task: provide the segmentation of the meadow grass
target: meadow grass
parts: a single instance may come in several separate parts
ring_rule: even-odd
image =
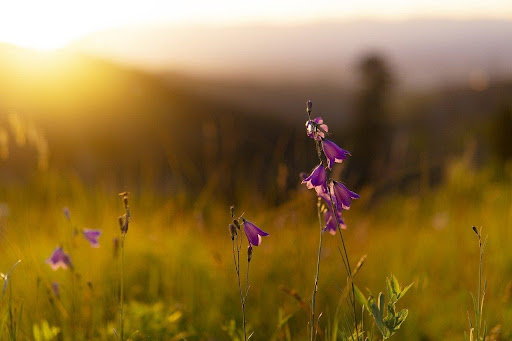
[[[415,283],[401,303],[409,309],[408,319],[395,336],[396,340],[463,340],[468,326],[466,311],[472,311],[470,292],[478,292],[475,269],[479,256],[471,226],[483,227],[489,237],[486,252],[487,288],[484,314],[489,330],[501,323],[502,340],[512,339],[512,249],[509,245],[512,238],[512,180],[510,175],[497,176],[491,168],[475,171],[463,160],[456,160],[447,169],[444,183],[430,189],[412,190],[407,194],[389,193],[370,203],[369,189],[361,193],[361,198],[344,217],[349,228],[344,235],[348,251],[354,264],[365,253],[368,257],[356,276],[360,290],[385,291],[384,280],[391,272],[404,284]],[[12,304],[15,309],[23,308],[18,340],[34,339],[34,327],[47,325],[61,329],[56,339],[95,340],[114,339],[113,329],[118,327],[119,291],[119,267],[113,251],[113,239],[120,236],[117,217],[124,209],[115,190],[102,186],[90,187],[71,177],[54,176],[50,173],[28,184],[13,184],[0,190],[0,201],[7,203],[9,211],[0,218],[0,271],[6,273],[18,259],[22,260],[12,275]],[[171,198],[159,194],[131,190],[130,206],[132,218],[125,253],[125,334],[135,339],[170,340],[227,340],[230,323],[241,329],[240,304],[233,267],[231,243],[226,223],[230,218],[225,203],[212,197],[207,206],[196,206],[189,196],[183,193]],[[309,336],[308,323],[310,316],[294,298],[282,289],[293,290],[308,304],[316,266],[317,242],[311,242],[318,228],[314,199],[305,189],[299,188],[289,200],[276,207],[253,208],[249,199],[236,204],[239,211],[251,210],[251,218],[272,235],[254,251],[247,316],[249,330],[256,330],[251,340],[306,340]],[[339,297],[338,288],[346,284],[346,274],[338,252],[336,236],[324,235],[319,286],[316,298],[317,313],[322,313],[319,324],[323,336],[332,324]],[[85,240],[78,238],[72,255],[77,275],[76,292],[74,298],[69,273],[64,270],[53,271],[45,262],[54,248],[64,241],[63,237],[69,227],[61,211],[64,206],[69,207],[73,223],[79,227],[101,228],[100,248],[93,250]],[[70,310],[74,299],[80,302],[77,323],[70,326]],[[60,283],[60,298],[52,293],[51,282]],[[3,298],[0,313],[5,314],[8,302]],[[4,326],[0,332],[1,340],[8,337]],[[349,314],[344,305],[342,314]]]

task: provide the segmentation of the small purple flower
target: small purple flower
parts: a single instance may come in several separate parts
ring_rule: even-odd
[[[66,270],[68,267],[72,268],[73,266],[70,258],[68,254],[67,254],[63,251],[62,247],[57,247],[53,252],[49,259],[46,260],[46,263],[49,264],[54,271],[61,267]]]
[[[52,285],[52,289],[54,293],[55,297],[59,298],[60,297],[59,284],[56,282],[52,282],[51,287]]]
[[[334,163],[340,163],[347,158],[347,155],[352,155],[347,151],[341,148],[333,142],[329,140],[325,139],[323,140],[322,141],[322,147],[325,155],[328,161],[328,168],[331,169]]]
[[[323,124],[323,120],[321,117],[317,117],[312,120],[308,120],[305,125],[306,127],[307,136],[311,138],[313,138],[319,141],[323,138],[325,138],[325,133],[329,132],[328,131],[328,126],[325,124]]]
[[[316,188],[314,189],[319,193],[325,192],[326,188],[326,183],[327,175],[325,169],[322,164],[319,164],[312,172],[312,173],[301,182],[306,185],[308,189]]]
[[[339,205],[340,204],[342,208],[346,210],[350,209],[351,198],[352,199],[358,199],[361,197],[356,193],[351,191],[343,184],[339,182],[333,181],[330,186],[331,186],[332,193],[333,191],[337,201]]]
[[[325,226],[324,231],[328,231],[331,235],[335,235],[337,230],[337,224],[336,219],[331,209],[328,209],[325,214]],[[336,211],[338,216],[338,220],[340,224],[340,228],[342,229],[346,229],[347,228],[341,215],[340,211]]]
[[[65,217],[69,222],[70,220],[70,211],[68,207],[64,207],[63,209],[63,213]]]
[[[98,238],[99,238],[101,234],[101,230],[92,229],[84,228],[82,231],[83,235],[93,248],[98,248],[99,246]]]
[[[243,222],[243,226],[246,236],[248,240],[251,245],[258,246],[261,244],[262,236],[266,236],[270,235],[257,227],[257,226],[250,222],[242,218]]]

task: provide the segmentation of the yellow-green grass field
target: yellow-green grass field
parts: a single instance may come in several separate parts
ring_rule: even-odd
[[[114,256],[113,239],[120,236],[118,217],[125,212],[118,192],[129,189],[132,220],[126,239],[126,331],[135,340],[230,340],[229,331],[234,325],[241,328],[241,310],[228,226],[230,222],[229,204],[217,199],[213,191],[207,194],[169,196],[144,192],[144,187],[115,189],[102,185],[85,185],[72,176],[44,174],[29,183],[19,183],[0,189],[1,214],[0,223],[0,271],[4,273],[20,258],[22,262],[15,268],[2,301],[0,340],[8,339],[8,299],[11,294],[15,322],[20,321],[18,340],[51,340],[50,326],[56,327],[54,340],[115,340],[113,328],[118,329],[119,257]],[[364,255],[368,257],[354,280],[364,293],[369,288],[374,293],[385,290],[385,277],[394,274],[403,285],[415,283],[398,306],[409,308],[409,316],[393,340],[464,340],[464,331],[469,329],[467,310],[473,316],[470,292],[478,292],[478,242],[471,226],[483,227],[483,234],[489,236],[483,269],[488,281],[484,307],[484,317],[490,329],[501,324],[501,340],[512,339],[512,182],[509,175],[497,176],[490,169],[474,170],[459,159],[447,168],[444,182],[431,188],[379,194],[378,200],[369,202],[371,189],[365,190],[344,216],[348,227],[344,235],[352,265]],[[307,340],[309,317],[304,306],[285,291],[295,290],[309,306],[312,293],[319,233],[313,193],[299,187],[291,199],[276,207],[254,204],[248,192],[244,202],[234,203],[238,212],[271,234],[254,250],[250,274],[250,288],[246,307],[249,329],[254,332],[251,340]],[[338,251],[339,237],[325,234],[321,260],[317,312],[322,312],[320,340],[331,334],[336,310],[346,276]],[[53,270],[45,262],[55,248],[61,244],[71,255],[75,270]],[[91,248],[81,234],[72,239],[74,227],[101,229],[100,248]],[[338,326],[346,325],[347,304],[342,300]],[[66,221],[62,207],[70,207],[71,222]],[[59,298],[52,291],[53,281],[59,284]],[[370,317],[365,314],[365,325],[371,325]],[[22,306],[21,318],[17,315]]]

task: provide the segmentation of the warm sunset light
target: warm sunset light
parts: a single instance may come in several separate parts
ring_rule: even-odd
[[[512,340],[512,0],[0,0],[0,321],[0,341],[164,340],[215,341],[383,341],[460,340],[483,341]]]
[[[0,6],[0,41],[14,44],[20,46],[41,49],[53,49],[61,47],[72,41],[90,33],[113,27],[131,25],[146,25],[162,23],[220,23],[224,24],[245,22],[264,21],[278,23],[303,22],[304,20],[376,18],[393,19],[416,17],[489,18],[510,18],[512,14],[512,4],[509,0],[473,1],[450,0],[434,3],[426,0],[385,2],[376,0],[367,0],[355,2],[325,1],[313,2],[295,1],[272,1],[244,2],[228,0],[211,2],[203,0],[191,2],[163,1],[104,1],[96,0],[71,2],[59,0],[40,1],[36,0],[23,0],[19,1],[5,1]]]

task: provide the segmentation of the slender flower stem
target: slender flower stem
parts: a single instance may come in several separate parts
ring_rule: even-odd
[[[122,233],[121,239],[121,243],[120,247],[121,247],[120,270],[120,337],[121,341],[125,340],[124,339],[124,262],[125,264],[124,257],[125,259],[124,254],[125,254],[124,249],[125,243],[126,233]]]
[[[311,307],[311,334],[310,339],[312,341],[316,339],[316,333],[315,312],[316,294],[318,290],[318,282],[320,267],[322,245],[323,229],[321,217],[321,203],[319,197],[317,207],[318,218],[320,230],[319,243],[316,271],[314,287],[312,296]]]
[[[239,234],[241,234],[241,230],[236,236],[236,240],[233,238],[233,256],[236,274],[237,274],[238,284],[240,296],[240,300],[242,309],[242,322],[243,326],[244,340],[247,341],[246,330],[245,304],[245,300],[247,296],[248,286],[248,275],[249,267],[247,268],[246,283],[246,289],[245,298],[242,292],[241,280],[240,275],[240,252],[242,240],[241,235],[239,238]],[[236,249],[234,248],[236,244]]]
[[[330,199],[331,203],[331,208],[335,217],[338,231],[339,231],[340,238],[344,253],[345,259],[345,265],[349,279],[352,291],[352,295],[349,295],[349,299],[350,299],[353,310],[354,324],[356,335],[358,335],[358,330],[356,309],[355,300],[355,291],[353,277],[347,251],[342,233],[341,226],[333,199],[330,186],[327,186]]]

